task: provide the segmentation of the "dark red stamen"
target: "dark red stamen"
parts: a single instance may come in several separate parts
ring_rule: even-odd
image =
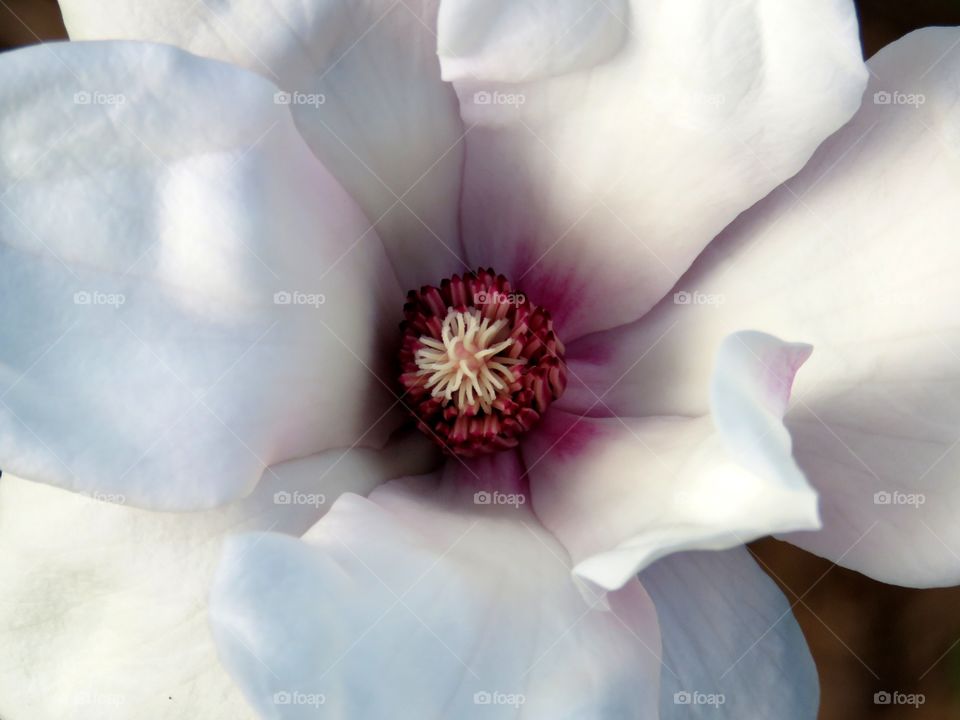
[[[495,452],[517,446],[521,436],[535,426],[551,403],[563,394],[566,384],[564,346],[554,332],[549,312],[531,303],[524,294],[511,288],[508,279],[490,269],[444,279],[439,287],[425,286],[418,291],[409,291],[404,309],[405,320],[401,323],[400,380],[404,394],[403,402],[416,417],[419,427],[447,452],[468,457]],[[432,373],[418,363],[418,351],[427,347],[420,339],[425,337],[442,342],[443,323],[451,311],[477,313],[491,322],[506,321],[496,340],[514,339],[513,344],[503,351],[510,379],[485,411],[479,402],[464,403],[435,393],[436,387],[426,388]]]

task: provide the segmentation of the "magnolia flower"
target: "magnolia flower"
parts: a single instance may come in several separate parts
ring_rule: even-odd
[[[955,268],[957,102],[960,34],[944,27],[913,33],[863,64],[850,2],[754,0],[721,9],[685,0],[442,0],[146,2],[63,0],[65,24],[76,42],[40,45],[0,56],[0,254],[3,270],[0,378],[0,716],[7,718],[533,718],[816,717],[817,674],[786,600],[741,545],[769,533],[881,580],[919,587],[957,583],[957,358]]]

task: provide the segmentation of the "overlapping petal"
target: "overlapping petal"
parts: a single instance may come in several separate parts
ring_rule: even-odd
[[[446,80],[469,80],[481,77],[490,82],[526,82],[578,70],[588,69],[618,53],[627,36],[629,12],[627,0],[596,2],[588,0],[445,0],[441,4],[437,30],[443,39],[439,49]]]
[[[468,135],[462,206],[464,240],[470,264],[492,265],[552,312],[564,340],[635,320],[663,296],[706,244],[739,214],[801,168],[819,143],[855,113],[866,80],[852,2],[842,0],[790,3],[768,0],[718,5],[691,0],[634,1],[623,19],[620,3],[561,3],[569,36],[538,16],[539,2],[492,3],[487,0],[460,0],[442,5],[441,16],[458,19],[441,25],[439,44],[444,75],[455,82]],[[622,22],[628,24],[628,38],[611,58],[543,77],[544,70],[580,53],[581,22],[589,22],[588,29],[600,34]],[[548,57],[517,56],[513,73],[488,60],[507,43],[537,36]],[[515,21],[509,37],[491,31],[466,44],[461,29],[470,22],[482,28],[498,26]]]
[[[718,550],[733,547],[770,533],[819,527],[817,498],[791,457],[791,438],[781,423],[796,368],[809,356],[810,346],[786,343],[758,332],[732,334],[720,347],[710,388],[711,415],[702,417],[598,418],[577,416],[560,411],[552,412],[524,447],[534,509],[543,522],[565,544],[576,562],[575,572],[605,588],[618,588],[651,562],[670,553],[692,549]]]
[[[106,720],[202,718],[206,720],[252,720],[254,715],[219,664],[206,622],[207,595],[224,539],[229,533],[259,530],[300,534],[310,527],[343,491],[364,492],[393,477],[425,469],[419,442],[378,450],[336,450],[273,467],[250,497],[216,510],[193,513],[158,513],[122,506],[123,498],[103,494],[91,498],[4,474],[0,485],[0,716],[14,720]]]
[[[960,104],[960,29],[930,28],[901,38],[869,61],[874,76],[858,115],[820,148],[803,173],[740,218],[652,313],[630,329],[599,334],[570,349],[572,377],[582,378],[586,386],[572,387],[564,398],[568,408],[590,406],[595,390],[623,375],[607,405],[617,415],[697,414],[703,411],[709,366],[704,351],[731,330],[747,326],[811,342],[817,350],[798,377],[793,408],[786,418],[797,461],[822,497],[823,531],[790,536],[800,546],[884,581],[919,586],[960,582],[960,529],[955,521],[960,505],[956,479],[960,457],[960,332],[957,327],[960,291],[956,280],[960,259],[954,233],[960,218],[955,196],[960,180],[958,108]]]
[[[198,54],[230,62],[264,75],[283,91],[277,101],[287,105],[310,148],[362,207],[380,235],[405,289],[434,281],[462,269],[463,252],[457,234],[457,208],[463,152],[462,131],[453,90],[441,81],[436,49],[437,0],[322,0],[306,3],[295,0],[233,0],[210,2],[183,0],[61,0],[64,21],[73,40],[128,38],[170,43]]]
[[[9,111],[0,118],[0,257],[5,279],[0,294],[0,467],[14,474],[80,491],[124,495],[129,503],[167,509],[208,507],[248,493],[268,465],[331,447],[380,444],[392,426],[387,412],[392,398],[375,375],[386,375],[387,339],[402,295],[375,232],[355,204],[311,154],[294,127],[286,107],[273,104],[274,86],[257,75],[165,46],[136,43],[62,43],[29,48],[0,56],[0,92]]]
[[[817,715],[819,693],[816,667],[786,598],[743,547],[725,551],[680,553],[658,561],[639,576],[656,605],[664,647],[660,715],[661,720],[771,718],[786,720],[813,720]]]
[[[301,540],[269,534],[243,535],[228,542],[211,601],[211,621],[223,663],[262,717],[290,719],[322,716],[336,719],[371,720],[387,717],[572,719],[576,718],[657,717],[659,638],[651,601],[636,580],[606,597],[585,596],[573,581],[562,549],[523,504],[475,503],[449,475],[465,471],[456,466],[438,486],[436,476],[391,483],[376,490],[368,499],[346,494]]]

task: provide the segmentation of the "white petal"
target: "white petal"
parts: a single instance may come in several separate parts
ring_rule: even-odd
[[[286,103],[310,148],[362,207],[385,244],[405,290],[436,281],[462,268],[463,251],[457,235],[457,209],[463,153],[462,130],[452,89],[441,81],[436,49],[437,0],[327,0],[304,3],[300,0],[219,0],[212,2],[189,0],[62,0],[63,18],[72,40],[128,38],[170,43],[195,53],[233,63],[264,75],[286,93],[277,99]]]
[[[0,716],[13,719],[48,720],[129,720],[134,717],[155,720],[239,720],[253,715],[219,664],[206,622],[208,588],[226,533],[267,529],[298,534],[310,527],[342,491],[365,492],[386,479],[423,468],[415,448],[405,444],[382,452],[337,450],[274,468],[249,498],[213,511],[177,514],[150,512],[85,497],[4,474],[0,482],[0,688]]]
[[[253,74],[162,46],[134,43],[64,43],[34,47],[0,56],[0,91],[9,110],[0,120],[0,262],[6,280],[0,288],[0,459],[4,471],[80,491],[124,495],[129,503],[167,509],[208,507],[248,493],[267,465],[332,447],[381,444],[392,424],[385,414],[392,398],[373,373],[383,373],[402,295],[376,236],[355,204],[307,150],[284,108],[273,104],[274,86]]]
[[[588,0],[441,0],[438,31],[443,40],[438,49],[442,64],[444,79],[451,81],[475,78],[500,82],[524,82],[591,67],[615,54],[623,43],[628,31],[627,19],[629,14],[626,0],[595,2]]]
[[[574,416],[556,409],[523,447],[530,479],[534,508],[544,523],[564,543],[576,562],[575,573],[608,589],[617,588],[656,559],[684,549],[727,549],[773,532],[819,528],[816,496],[791,458],[791,440],[781,421],[795,371],[810,352],[808,346],[787,344],[760,333],[743,332],[726,339],[718,353],[711,391],[712,417],[595,418]]]
[[[211,601],[211,622],[224,665],[262,717],[290,719],[322,716],[340,720],[374,720],[398,716],[424,718],[519,718],[543,720],[656,716],[659,638],[650,600],[636,580],[610,596],[586,599],[573,581],[562,548],[537,522],[528,506],[474,505],[446,476],[438,489],[435,478],[418,479],[416,484],[389,483],[367,499],[346,494],[301,541],[268,533],[236,537],[227,545]]]
[[[720,552],[694,552],[677,554],[658,561],[640,575],[657,608],[664,650],[660,718],[664,720],[686,720],[692,717],[738,720],[746,718],[777,718],[781,720],[815,720],[819,695],[816,668],[789,603],[774,583],[757,565],[745,548],[738,548]]]
[[[485,26],[524,22],[506,39],[498,32],[480,33],[480,47],[465,47],[459,23],[440,25],[441,64],[455,81],[468,134],[462,222],[470,264],[494,267],[555,316],[563,340],[635,320],[661,298],[712,237],[743,211],[801,168],[818,144],[852,116],[858,105],[866,78],[859,47],[855,13],[850,0],[819,0],[801,3],[764,0],[719,5],[692,0],[633,0],[628,14],[629,38],[612,58],[595,66],[537,80],[504,84],[501,65],[487,60],[520,38],[538,37],[537,46],[546,45],[559,33],[554,23],[541,21],[531,1],[493,4],[505,17],[490,17],[490,4],[476,1],[467,5]],[[563,63],[582,28],[571,21],[570,36],[554,44],[548,59],[516,58],[515,73],[540,73],[544,67]],[[621,18],[593,18],[591,28],[614,27]],[[619,4],[600,3],[590,12],[619,14]],[[572,0],[567,0],[561,18],[574,17]],[[460,50],[467,58],[450,57]]]
[[[608,407],[617,414],[702,413],[709,370],[704,350],[733,328],[753,327],[810,341],[817,350],[798,378],[794,407],[785,421],[793,436],[798,463],[821,494],[824,531],[789,538],[800,546],[886,582],[919,586],[960,583],[960,488],[956,481],[960,465],[960,330],[956,327],[960,305],[960,250],[955,239],[960,210],[955,198],[960,190],[958,74],[960,70],[960,29],[931,28],[911,34],[880,52],[869,62],[875,75],[858,116],[820,148],[804,172],[739,219],[675,289],[722,301],[719,305],[675,305],[668,299],[635,328],[596,337],[570,353],[587,357],[603,348],[614,349],[603,364],[572,362],[572,372],[597,389],[631,369],[609,397]],[[592,393],[580,387],[563,396],[568,408],[592,403]]]

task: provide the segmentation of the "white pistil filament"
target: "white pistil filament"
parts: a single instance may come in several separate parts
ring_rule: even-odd
[[[511,366],[525,363],[526,359],[509,357],[506,353],[515,341],[511,338],[497,340],[509,323],[505,318],[492,322],[473,307],[464,312],[450,310],[442,325],[440,341],[428,336],[421,336],[422,347],[417,350],[415,357],[419,376],[428,376],[425,388],[430,389],[434,397],[442,397],[444,406],[454,400],[459,410],[464,411],[477,403],[484,412],[489,413],[498,395],[507,391],[514,378]]]

